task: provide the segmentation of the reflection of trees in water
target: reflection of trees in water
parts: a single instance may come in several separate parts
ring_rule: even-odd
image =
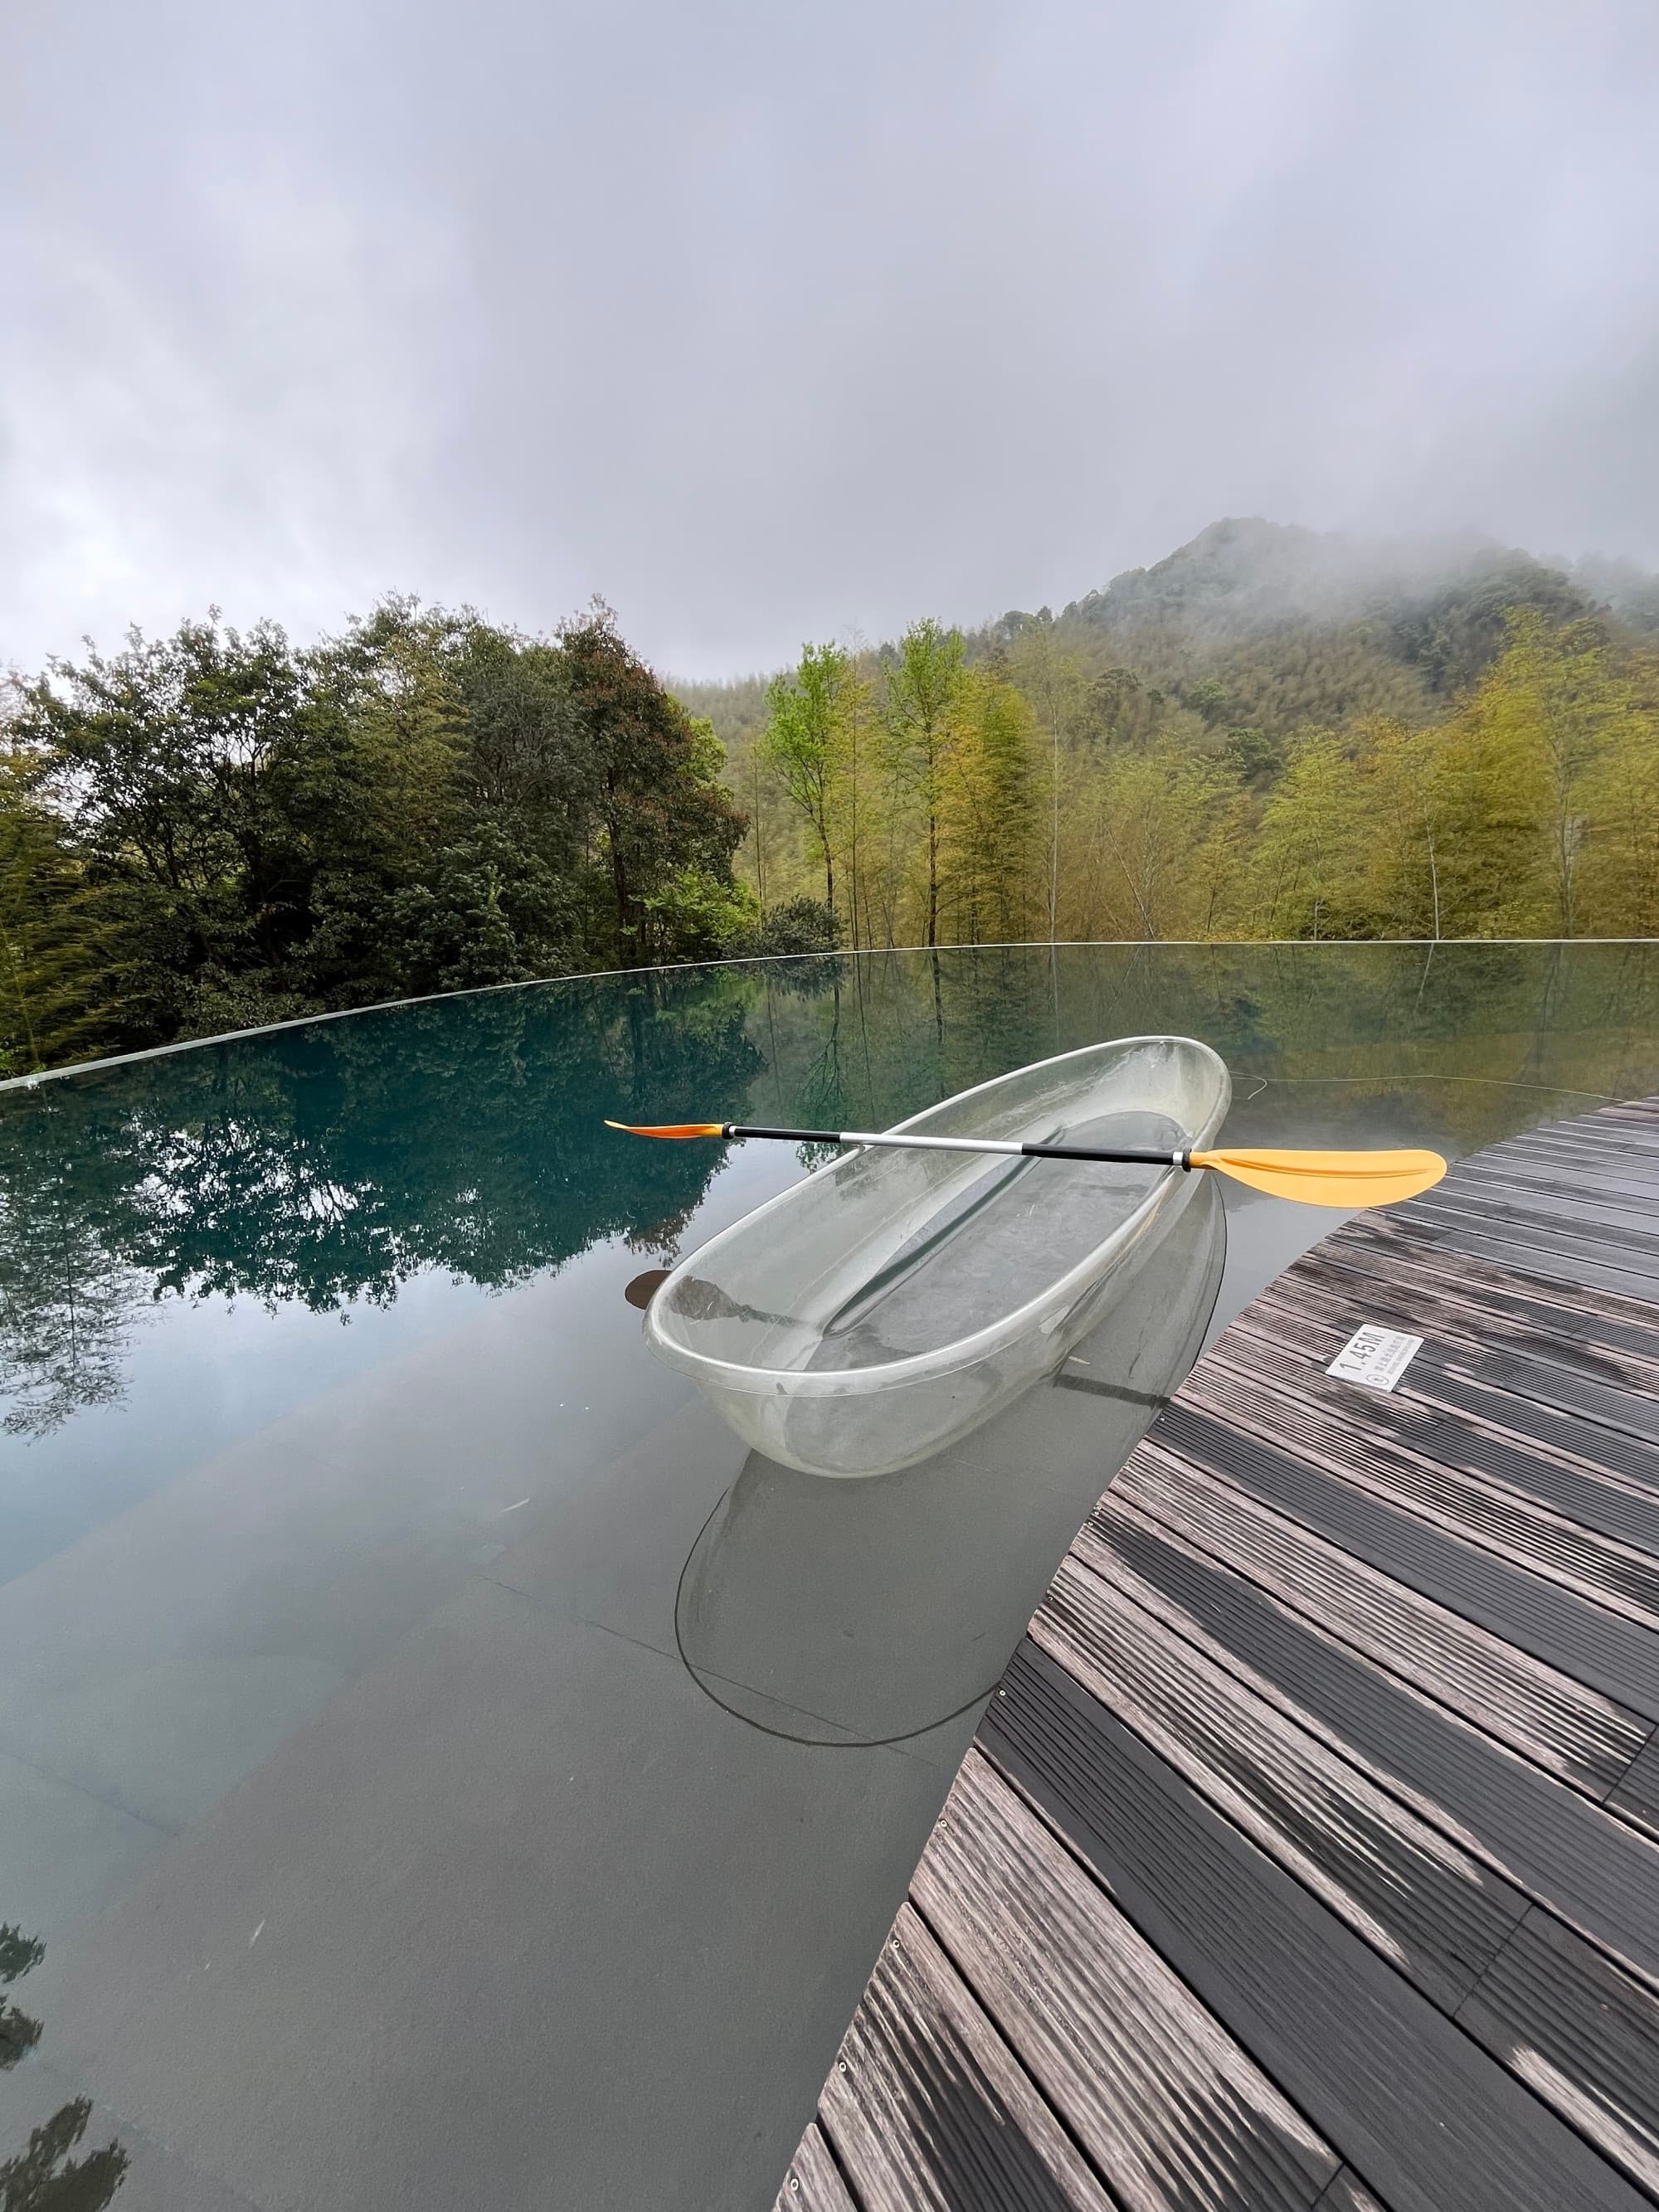
[[[0,2070],[9,2069],[40,2040],[41,2024],[24,2012],[7,1996],[0,1998]],[[0,1923],[0,1989],[5,1989],[32,1970],[44,1954],[44,1943],[23,1935],[15,1923]]]
[[[112,1256],[64,1182],[53,1146],[44,1142],[27,1152],[29,1172],[10,1179],[0,1200],[0,1397],[9,1401],[0,1432],[31,1437],[48,1432],[79,1407],[112,1402],[121,1395],[124,1351],[145,1297],[143,1280]]]
[[[623,1236],[623,1247],[634,1254],[653,1255],[671,1264],[678,1255],[680,1243],[696,1211],[695,1202],[651,1223],[625,1231]]]
[[[1491,1141],[1545,1114],[1577,1110],[1571,1099],[1505,1097],[1492,1086],[1521,1084],[1624,1096],[1659,1087],[1659,956],[1649,946],[1498,945],[1232,945],[953,948],[941,954],[844,958],[839,994],[804,1006],[773,994],[769,1026],[754,1025],[774,1064],[767,1118],[821,1097],[823,1115],[797,1110],[791,1118],[826,1126],[880,1126],[1015,1066],[1105,1038],[1171,1031],[1205,1037],[1236,1071],[1285,1081],[1350,1080],[1364,1083],[1408,1135],[1431,1097],[1432,1125],[1472,1145]]]
[[[720,1157],[715,1147],[629,1145],[601,1119],[747,1118],[823,1127],[883,1126],[1012,1066],[1101,1038],[1174,1030],[1205,1036],[1241,1074],[1362,1083],[1401,1137],[1455,1133],[1468,1149],[1569,1104],[1492,1089],[1514,1082],[1626,1095],[1659,1087],[1659,960],[1647,946],[1495,945],[954,948],[942,954],[819,957],[759,967],[663,972],[436,1002],[125,1066],[0,1098],[0,1385],[13,1432],[42,1433],[74,1410],[118,1396],[127,1337],[149,1297],[248,1295],[328,1313],[359,1299],[386,1304],[409,1274],[429,1267],[487,1286],[510,1286],[614,1236],[641,1253],[674,1255]],[[1422,1079],[1451,1076],[1428,1110]]]
[[[71,2100],[32,2130],[26,2148],[0,2164],[0,2212],[101,2212],[121,2186],[130,2163],[126,2150],[115,2140],[79,2159],[70,2155],[79,2145],[93,2111],[89,2099]]]
[[[697,1206],[720,1156],[712,1148],[629,1146],[602,1121],[660,1118],[692,1100],[710,1115],[737,1115],[762,1060],[744,1028],[750,989],[728,973],[670,974],[435,1003],[149,1060],[9,1096],[0,1114],[0,1384],[11,1395],[11,1426],[40,1433],[76,1408],[118,1397],[125,1337],[144,1297],[239,1295],[332,1312],[358,1299],[386,1305],[410,1273],[432,1267],[492,1288],[520,1283],[613,1235],[671,1240]]]
[[[0,2162],[0,2212],[101,2212],[119,2189],[130,2163],[127,2154],[117,2140],[78,2159],[71,2157],[84,2136],[93,2109],[90,2099],[70,2100],[32,2130],[26,2147]],[[0,2002],[0,2070],[11,2067],[40,2040],[42,2027],[7,1997]],[[8,1988],[39,1963],[46,1948],[38,1940],[24,1936],[14,1923],[0,1924],[0,1985]]]
[[[949,1094],[1054,1049],[1044,1028],[1046,997],[1034,992],[1036,955],[1029,950],[952,948],[940,954],[846,956],[775,969],[763,979],[752,1030],[767,1052],[766,1117],[820,1127],[884,1127]]]

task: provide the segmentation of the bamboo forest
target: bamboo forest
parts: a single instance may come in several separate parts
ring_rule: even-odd
[[[9,682],[0,734],[0,1074],[404,997],[568,973],[748,955],[1018,941],[1647,937],[1659,930],[1659,580],[1626,563],[1553,563],[1489,544],[1367,545],[1261,521],[1231,521],[1071,605],[961,628],[926,617],[886,643],[846,637],[807,642],[793,668],[728,683],[677,683],[643,664],[603,605],[540,638],[395,597],[336,635],[301,647],[272,623],[238,631],[216,616]]]

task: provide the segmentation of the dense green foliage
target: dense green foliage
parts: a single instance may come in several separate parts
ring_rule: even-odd
[[[0,1067],[9,1069],[397,998],[592,968],[637,965],[715,952],[753,924],[752,903],[731,875],[744,821],[721,781],[722,750],[630,652],[602,608],[546,642],[511,636],[477,620],[392,602],[343,635],[301,653],[269,624],[240,635],[212,621],[55,669],[15,698],[0,758]]]
[[[304,651],[269,624],[240,634],[211,620],[52,670],[9,696],[0,749],[0,1073],[386,1000],[564,973],[744,953],[1044,939],[1650,934],[1659,921],[1659,583],[1622,564],[1588,564],[1576,576],[1498,548],[1368,548],[1258,522],[1229,522],[1056,614],[1015,612],[967,634],[927,618],[880,649],[815,642],[782,674],[671,693],[629,649],[602,606],[544,641],[400,600]]]
[[[1014,613],[966,635],[925,621],[878,653],[811,646],[793,676],[686,693],[720,726],[752,822],[738,866],[768,905],[818,880],[854,946],[1016,939],[1648,934],[1659,926],[1659,599],[1636,570],[1587,568],[1579,580],[1520,555],[1481,546],[1378,550],[1261,523],[1228,523],[1055,615]],[[802,787],[799,729],[811,700],[811,791]]]

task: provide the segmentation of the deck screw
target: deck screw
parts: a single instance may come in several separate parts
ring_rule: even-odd
[[[844,2075],[848,2072],[847,2063],[843,2060],[837,2060],[838,2070]]]
[[[798,2178],[791,2176],[789,2181],[789,2187],[792,2192],[799,2193],[799,2185]]]

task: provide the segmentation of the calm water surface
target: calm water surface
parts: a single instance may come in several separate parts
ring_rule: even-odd
[[[976,1717],[1066,1540],[1201,1339],[1336,1218],[1207,1187],[1117,1322],[1054,1378],[946,1459],[870,1486],[817,1484],[754,1459],[643,1346],[625,1288],[806,1170],[788,1147],[646,1146],[605,1130],[604,1116],[879,1126],[1014,1066],[1097,1039],[1165,1030],[1205,1038],[1233,1072],[1232,1141],[1428,1143],[1455,1155],[1602,1099],[1659,1091],[1659,947],[1101,948],[840,958],[561,983],[389,1010],[0,1091],[0,2196],[32,2154],[82,2211],[314,2207],[766,2206]]]

